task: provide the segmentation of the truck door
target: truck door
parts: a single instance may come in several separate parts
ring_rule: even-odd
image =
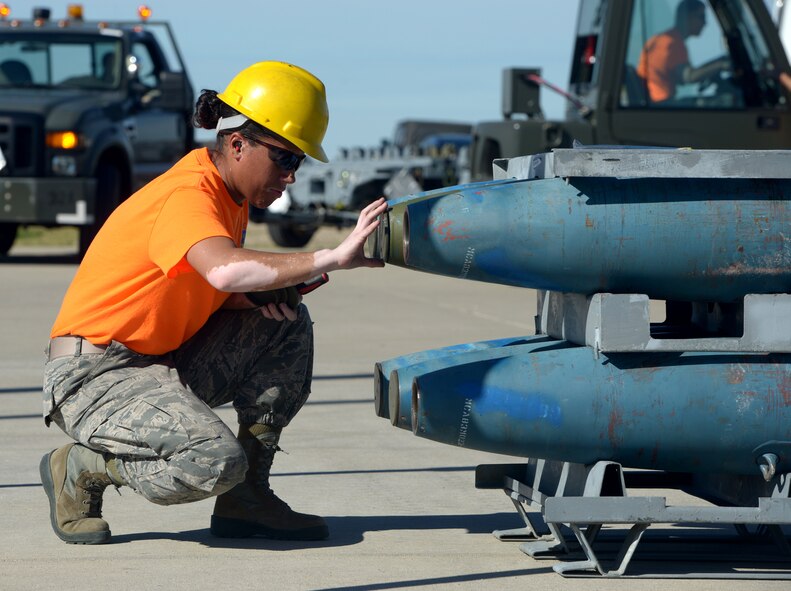
[[[135,152],[134,179],[137,188],[165,171],[184,154],[186,128],[183,112],[160,108],[157,100],[160,95],[160,73],[166,69],[162,56],[144,41],[136,41],[131,45],[132,67],[136,79],[133,84],[137,87],[137,107],[123,123]]]
[[[791,123],[786,96],[776,75],[789,67],[770,17],[759,1],[725,0],[634,0],[630,17],[624,17],[623,24],[628,30],[623,43],[617,69],[620,77],[614,76],[616,92],[610,97],[608,142],[637,145],[684,146],[699,148],[785,149],[791,145]]]

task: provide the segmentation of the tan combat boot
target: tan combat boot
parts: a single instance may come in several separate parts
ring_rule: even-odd
[[[83,544],[102,544],[108,542],[111,536],[109,525],[101,518],[102,496],[105,488],[112,484],[119,486],[124,483],[119,481],[115,482],[108,476],[105,461],[101,454],[78,444],[69,444],[44,455],[40,463],[40,473],[43,487],[49,499],[51,524],[57,536],[66,543]]]
[[[229,491],[217,497],[211,521],[211,534],[224,538],[240,538],[260,536],[272,539],[293,540],[324,540],[330,535],[326,522],[318,516],[295,512],[271,490],[269,483],[270,472],[280,434],[279,430],[262,425],[240,426],[238,438],[244,449],[249,465],[245,480]]]

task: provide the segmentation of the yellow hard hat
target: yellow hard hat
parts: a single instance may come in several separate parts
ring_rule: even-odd
[[[312,157],[323,162],[329,161],[321,145],[328,125],[329,115],[324,84],[309,72],[297,66],[283,62],[263,61],[252,65],[238,73],[223,92],[217,95],[222,101],[252,120],[289,141]]]

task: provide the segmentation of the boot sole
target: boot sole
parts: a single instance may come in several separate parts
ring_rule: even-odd
[[[51,525],[56,535],[63,541],[67,543],[76,544],[91,545],[107,543],[111,537],[111,532],[77,533],[73,534],[62,531],[58,526],[56,512],[56,506],[55,485],[51,475],[50,460],[54,450],[43,456],[40,462],[40,475],[44,491],[47,495],[50,506],[50,515]]]
[[[212,515],[211,520],[210,533],[216,537],[225,538],[239,538],[262,537],[270,539],[282,540],[315,541],[326,540],[329,536],[329,530],[326,525],[292,530],[286,530],[276,529],[252,522],[229,518],[220,517]]]

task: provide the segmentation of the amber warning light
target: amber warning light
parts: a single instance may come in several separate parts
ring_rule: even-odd
[[[67,13],[69,18],[75,20],[83,20],[83,6],[80,4],[69,4],[67,8]]]
[[[144,5],[140,5],[138,8],[138,14],[142,21],[147,21],[151,17],[152,11],[148,6]]]
[[[0,20],[6,20],[10,14],[11,10],[9,5],[5,3],[0,3]]]

